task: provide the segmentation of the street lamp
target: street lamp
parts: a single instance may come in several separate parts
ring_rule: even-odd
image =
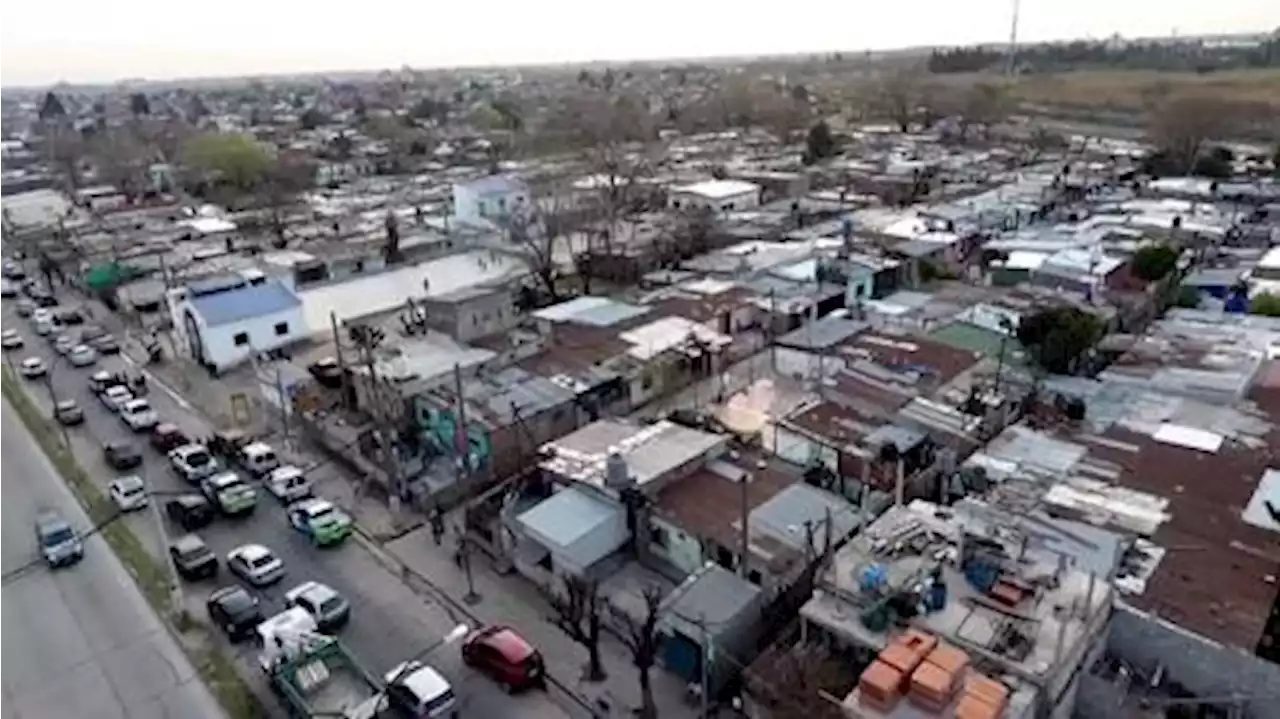
[[[459,551],[459,558],[467,583],[467,591],[462,600],[469,605],[474,605],[482,601],[482,596],[475,590],[471,559],[470,545],[464,528],[459,528],[458,535],[460,544]]]
[[[179,615],[185,612],[185,608],[181,577],[173,554],[170,550],[170,541],[166,524],[159,503],[161,498],[165,494],[152,491],[145,476],[145,464],[138,476],[143,480],[144,486],[150,509],[158,528],[162,546],[161,550],[165,556],[170,578],[170,599],[173,611]]]

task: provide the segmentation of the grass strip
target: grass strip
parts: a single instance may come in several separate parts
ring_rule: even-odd
[[[123,523],[111,520],[117,513],[116,508],[93,483],[61,439],[60,432],[33,402],[9,368],[5,366],[0,381],[3,394],[79,501],[95,526],[101,526],[101,534],[132,576],[155,611],[166,621],[179,617],[179,633],[190,635],[204,631],[203,626],[189,620],[184,613],[176,613],[171,601],[167,568],[149,554],[137,536]],[[268,716],[262,704],[237,672],[233,663],[224,656],[207,635],[199,638],[199,649],[180,642],[210,690],[232,719],[259,719]]]

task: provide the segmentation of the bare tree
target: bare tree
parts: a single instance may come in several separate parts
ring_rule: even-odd
[[[98,178],[103,182],[114,186],[128,197],[135,197],[143,191],[148,170],[154,158],[154,152],[134,133],[121,130],[100,133],[93,136],[89,143],[89,153],[97,171]]]
[[[909,131],[917,116],[918,110],[924,99],[923,73],[915,68],[905,68],[889,73],[882,77],[874,103],[878,113],[894,122],[903,133]]]
[[[498,220],[499,226],[505,230],[508,241],[524,255],[547,300],[551,303],[559,302],[563,297],[559,282],[561,278],[561,262],[565,260],[571,262],[573,254],[572,239],[584,225],[585,215],[566,194],[553,187],[551,193],[513,210]]]
[[[599,644],[601,629],[601,619],[599,614],[600,600],[597,582],[590,580],[568,576],[563,576],[563,595],[556,595],[553,591],[550,602],[557,615],[557,624],[574,641],[586,649],[588,654],[588,660],[583,678],[593,682],[602,681],[607,677],[599,652]]]
[[[627,628],[621,635],[621,639],[631,652],[634,664],[638,671],[642,703],[637,715],[642,719],[655,719],[657,714],[653,696],[651,680],[651,671],[655,664],[660,647],[660,639],[657,629],[664,594],[659,586],[648,586],[643,591],[644,615],[638,622],[627,616],[620,616],[621,623]]]
[[[1218,138],[1230,131],[1232,119],[1231,109],[1220,102],[1204,96],[1192,95],[1180,95],[1169,100],[1151,117],[1148,133],[1160,152],[1164,153],[1170,164],[1181,172],[1188,172],[1195,162],[1206,141]]]
[[[966,140],[970,129],[976,126],[982,127],[984,136],[989,135],[990,127],[1006,118],[1008,111],[1008,95],[1005,88],[990,82],[979,82],[965,90],[960,97],[957,109],[957,118],[959,134],[958,139],[962,142]]]
[[[286,224],[285,217],[288,210],[297,200],[297,196],[312,186],[315,175],[315,166],[303,157],[290,153],[280,153],[264,174],[260,196],[270,213],[271,227],[279,245],[283,246],[286,240],[285,234]]]

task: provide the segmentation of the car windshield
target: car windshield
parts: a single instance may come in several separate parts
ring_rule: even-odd
[[[203,559],[211,555],[211,550],[205,545],[191,543],[178,548],[178,555],[181,560],[187,562],[191,562]]]
[[[230,614],[236,615],[250,612],[255,609],[255,604],[251,595],[243,591],[236,591],[222,598],[221,603],[224,609]]]
[[[186,455],[185,462],[192,467],[200,467],[208,463],[211,459],[210,455],[206,452],[201,450],[190,453]]]
[[[332,614],[341,610],[344,606],[344,601],[340,598],[335,596],[327,599],[321,603],[318,609],[321,614],[326,615]]]
[[[254,558],[249,561],[250,566],[255,569],[261,569],[267,567],[275,561],[275,557],[269,554],[265,554]]]
[[[318,510],[314,510],[309,513],[309,521],[318,525],[329,524],[338,521],[342,518],[331,505]]]
[[[144,492],[144,486],[141,484],[123,484],[120,488],[121,493],[126,496],[133,496]]]
[[[454,691],[450,688],[440,694],[425,702],[419,711],[420,715],[425,716],[429,716],[437,709],[447,705],[454,701]]]
[[[61,525],[44,530],[42,534],[42,539],[44,546],[49,547],[56,546],[74,540],[75,536],[74,532],[68,525]]]

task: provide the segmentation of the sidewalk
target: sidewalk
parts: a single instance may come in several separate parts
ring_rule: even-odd
[[[589,710],[601,717],[628,717],[640,704],[639,678],[629,650],[617,637],[603,631],[599,648],[608,679],[599,683],[584,682],[582,678],[587,660],[587,651],[568,637],[555,623],[555,613],[538,590],[516,573],[504,576],[494,572],[490,559],[482,553],[473,554],[473,582],[481,600],[472,606],[462,601],[468,589],[464,572],[452,561],[455,536],[451,530],[437,547],[420,516],[410,513],[395,519],[386,505],[370,497],[359,498],[350,486],[343,490],[341,481],[331,481],[319,490],[355,516],[361,537],[376,554],[384,555],[390,563],[406,566],[416,577],[408,583],[427,585],[415,588],[444,601],[484,623],[511,625],[542,651],[550,677],[578,698],[583,716]],[[685,701],[686,685],[659,665],[650,670],[655,703],[662,719],[691,719],[699,714],[697,705]],[[454,518],[446,518],[446,527],[455,527]]]

